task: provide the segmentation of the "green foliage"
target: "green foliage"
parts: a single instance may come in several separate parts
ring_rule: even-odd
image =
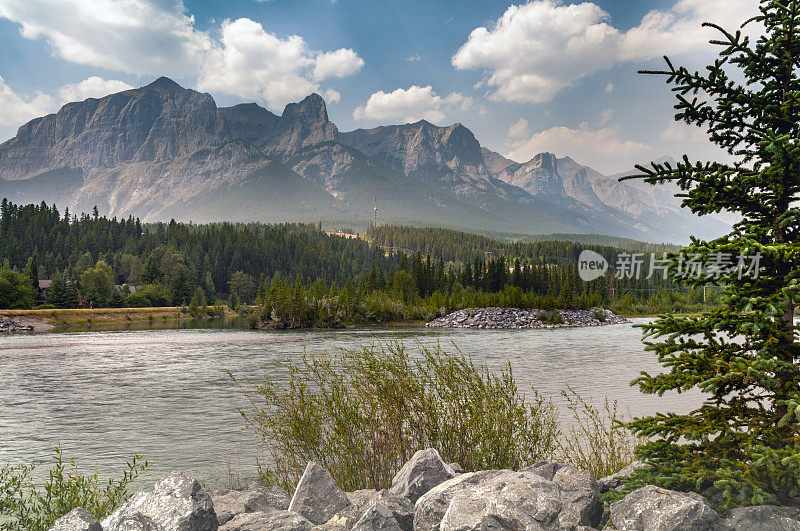
[[[554,309],[549,311],[542,311],[539,317],[542,323],[553,325],[563,324],[564,320],[560,313]]]
[[[133,308],[144,308],[153,306],[152,302],[146,296],[141,293],[137,291],[136,293],[132,293],[125,298],[125,303],[126,307]]]
[[[236,294],[237,298],[247,304],[251,303],[254,300],[256,288],[255,281],[252,275],[250,275],[240,270],[238,270],[232,274],[228,283],[231,295]]]
[[[76,304],[76,296],[75,289],[72,282],[68,281],[68,279],[57,270],[52,276],[51,281],[51,285],[47,292],[46,302],[57,308],[73,308]]]
[[[723,285],[719,307],[690,318],[667,315],[644,327],[647,349],[654,352],[668,372],[654,375],[643,373],[634,383],[647,395],[696,389],[705,396],[702,406],[687,414],[662,414],[636,419],[628,425],[635,434],[649,438],[636,452],[647,463],[631,486],[648,481],[669,488],[720,493],[723,506],[769,503],[800,504],[800,346],[797,342],[794,315],[800,289],[800,212],[796,202],[800,189],[800,3],[796,0],[762,0],[756,23],[764,24],[765,32],[753,43],[739,31],[732,33],[713,25],[719,32],[720,57],[702,73],[675,66],[667,59],[667,70],[653,73],[664,75],[677,97],[676,119],[707,128],[710,140],[729,152],[734,163],[692,162],[686,157],[676,165],[653,163],[651,168],[639,167],[646,181],[655,184],[670,180],[680,186],[684,205],[700,216],[725,210],[741,216],[730,234],[708,242],[695,239],[683,254],[697,254],[706,264],[721,254],[752,256],[761,253],[759,276],[739,275],[734,267],[718,279],[710,274],[681,280],[694,287],[713,282]]]
[[[605,322],[606,320],[606,315],[603,311],[599,310],[594,310],[593,313],[593,317],[594,315],[595,319],[601,322]]]
[[[198,285],[188,307],[189,314],[195,317],[205,317],[207,314],[207,302],[203,290]]]
[[[151,303],[145,306],[162,307],[169,306],[171,301],[171,297],[165,286],[158,284],[145,284],[137,287],[135,294],[133,294],[146,298]]]
[[[260,381],[253,382],[244,391],[252,406],[240,412],[246,422],[265,446],[268,458],[260,464],[262,481],[292,489],[308,461],[313,459],[330,471],[340,487],[346,490],[365,488],[387,488],[396,472],[418,449],[435,447],[445,461],[459,463],[467,470],[523,467],[553,454],[559,432],[557,413],[552,404],[535,392],[528,398],[519,391],[509,365],[497,374],[477,366],[463,354],[420,346],[413,355],[399,341],[350,350],[344,349],[317,355],[305,354],[300,365],[284,364],[290,376],[286,384],[266,372]]]
[[[100,520],[108,515],[128,498],[127,486],[150,465],[139,455],[134,456],[118,479],[110,479],[105,485],[96,474],[86,475],[80,471],[74,458],[64,463],[62,450],[59,444],[54,450],[53,464],[46,483],[39,485],[34,479],[34,472],[38,464],[0,467],[0,530],[15,531],[21,529],[32,531],[47,531],[57,519],[78,507],[83,507]]]
[[[104,260],[99,260],[95,266],[87,269],[80,275],[80,282],[83,296],[87,303],[90,302],[99,307],[108,304],[112,299],[115,289],[113,278],[113,272],[110,266]]]
[[[602,405],[598,406],[590,399],[585,399],[568,386],[562,393],[572,417],[572,424],[559,441],[559,459],[580,469],[590,471],[597,478],[602,478],[615,473],[634,461],[634,450],[637,445],[643,443],[643,439],[633,436],[620,424],[622,417],[618,410],[617,401],[611,401],[606,397]]]
[[[29,308],[34,304],[36,293],[32,286],[31,279],[10,269],[6,260],[0,268],[0,309],[25,309]]]
[[[236,292],[231,292],[228,302],[228,306],[233,312],[238,312],[239,308],[241,304],[240,300]]]

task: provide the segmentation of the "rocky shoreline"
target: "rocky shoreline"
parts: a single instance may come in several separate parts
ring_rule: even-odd
[[[7,333],[26,332],[33,331],[34,326],[30,324],[24,324],[20,319],[16,319],[6,316],[0,315],[0,333]]]
[[[597,307],[583,310],[550,310],[489,307],[487,308],[470,308],[456,311],[427,323],[427,327],[452,328],[509,329],[539,329],[601,326],[608,325],[630,323],[630,321],[613,313],[609,310]]]
[[[483,530],[574,530],[605,529],[663,531],[692,530],[717,531],[782,529],[800,530],[800,508],[765,506],[735,508],[723,518],[701,495],[645,486],[604,508],[598,496],[621,485],[620,477],[632,474],[637,465],[633,464],[614,475],[597,480],[588,472],[554,462],[542,461],[521,470],[488,470],[466,473],[456,464],[445,463],[434,448],[416,452],[396,475],[389,489],[378,491],[368,489],[351,492],[341,491],[326,469],[313,462],[309,463],[291,498],[280,488],[266,487],[244,491],[230,490],[205,490],[199,481],[175,471],[157,483],[151,493],[140,492],[101,522],[84,509],[76,509],[57,521],[50,531],[181,531],[354,530],[428,531]]]

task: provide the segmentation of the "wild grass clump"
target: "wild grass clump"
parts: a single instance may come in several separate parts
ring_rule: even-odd
[[[240,412],[265,447],[267,460],[259,462],[261,481],[292,490],[309,460],[315,460],[329,471],[342,489],[388,488],[395,473],[417,450],[430,447],[437,449],[445,461],[458,463],[468,470],[509,468],[517,469],[554,456],[559,435],[557,412],[554,405],[534,391],[528,397],[518,389],[509,364],[498,372],[490,372],[486,366],[476,366],[467,355],[447,352],[439,346],[428,348],[421,345],[413,357],[399,341],[317,354],[305,354],[299,364],[285,364],[289,382],[281,383],[269,372],[243,389],[251,405]]]
[[[568,386],[562,393],[572,417],[572,426],[563,435],[559,442],[559,460],[583,470],[588,470],[598,479],[612,474],[620,470],[635,460],[634,451],[635,447],[645,441],[634,436],[621,425],[621,418],[616,401],[611,401],[606,397],[600,407],[590,399],[585,399]]]
[[[38,464],[0,467],[0,530],[8,531],[24,529],[30,531],[48,530],[56,520],[76,508],[83,507],[99,519],[106,517],[129,498],[127,487],[138,475],[150,466],[139,454],[134,456],[118,479],[111,479],[103,485],[96,472],[90,475],[81,473],[74,458],[64,462],[62,449],[59,444],[54,450],[53,462],[47,481],[39,486],[32,476]]]

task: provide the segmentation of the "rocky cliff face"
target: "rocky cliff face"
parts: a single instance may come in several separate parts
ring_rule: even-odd
[[[423,120],[416,123],[397,126],[385,126],[367,130],[361,129],[340,135],[341,141],[353,147],[394,170],[427,183],[443,184],[458,194],[469,194],[470,185],[489,180],[489,173],[485,167],[480,145],[471,132],[461,124],[456,124],[446,127],[438,127]]]
[[[94,205],[107,214],[120,216],[137,215],[148,221],[170,219],[256,221],[337,221],[363,228],[371,222],[373,201],[378,200],[381,222],[442,226],[470,230],[525,233],[594,232],[644,239],[671,239],[665,234],[675,226],[686,228],[685,218],[676,217],[674,204],[658,208],[651,203],[668,201],[662,195],[619,183],[577,163],[545,152],[520,165],[480,146],[472,132],[460,123],[441,128],[426,121],[341,133],[330,120],[324,100],[316,93],[286,106],[280,117],[252,102],[219,109],[211,95],[187,89],[164,77],[144,87],[64,105],[57,113],[38,118],[20,127],[17,136],[0,145],[0,195],[17,202],[53,202],[78,210],[90,210]],[[672,220],[666,230],[638,219],[650,212],[662,212]]]

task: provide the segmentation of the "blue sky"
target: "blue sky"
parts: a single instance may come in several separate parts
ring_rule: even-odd
[[[56,110],[66,101],[95,97],[167,75],[187,87],[212,93],[219,106],[253,100],[279,114],[285,104],[315,90],[325,97],[331,119],[343,130],[425,119],[441,125],[460,122],[470,128],[482,144],[522,162],[542,150],[571,156],[606,173],[627,170],[633,163],[686,152],[701,159],[719,155],[703,141],[701,132],[671,123],[672,98],[661,80],[636,74],[637,69],[657,65],[663,52],[690,66],[700,67],[712,58],[711,33],[698,27],[706,19],[732,27],[754,11],[754,0],[629,0],[578,2],[543,0],[528,2],[474,1],[248,0],[218,2],[162,0],[0,0],[0,141],[14,136],[17,127],[33,117]]]

